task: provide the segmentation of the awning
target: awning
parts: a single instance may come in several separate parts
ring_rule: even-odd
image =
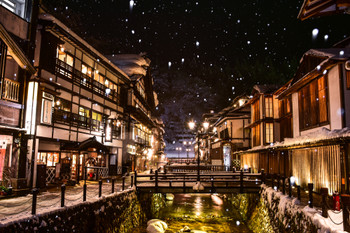
[[[95,136],[94,136],[80,143],[76,142],[68,142],[61,145],[61,150],[67,150],[82,151],[86,151],[90,148],[93,148],[99,151],[101,151],[107,153],[109,152],[109,148],[105,146],[101,143],[97,141]]]

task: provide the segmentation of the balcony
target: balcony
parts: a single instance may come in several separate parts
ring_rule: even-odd
[[[92,79],[92,78],[78,70],[58,59],[56,59],[56,74],[62,76],[66,78],[72,79],[74,83],[84,86],[90,90],[92,90],[96,93],[101,94],[99,95],[105,96],[114,101],[118,101],[118,93],[115,92],[115,90],[110,90],[108,94],[107,94],[106,90],[109,89],[104,85]]]
[[[4,78],[4,83],[3,87],[2,98],[9,101],[18,102],[19,100],[19,93],[20,83],[6,78]]]
[[[59,123],[74,126],[78,126],[84,128],[90,128],[91,126],[91,122],[90,118],[85,117],[78,114],[73,113],[58,109],[54,109],[53,116],[52,118],[54,123]]]

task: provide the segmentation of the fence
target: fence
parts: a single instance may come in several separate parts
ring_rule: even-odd
[[[39,195],[39,189],[33,189],[31,193],[24,197],[19,197],[10,199],[2,200],[0,203],[0,221],[4,219],[10,218],[12,216],[20,214],[30,214],[34,215],[37,214],[38,210],[45,210],[53,208],[58,208],[70,205],[75,205],[79,203],[84,202],[89,199],[99,198],[103,195],[107,195],[115,193],[117,191],[123,191],[128,188],[133,186],[133,182],[130,183],[130,186],[127,186],[125,182],[127,177],[123,176],[121,182],[117,188],[116,179],[106,180],[105,181],[99,180],[98,184],[87,184],[69,189],[63,184],[60,188],[60,193],[47,193]]]
[[[202,172],[209,172],[224,171],[222,172],[236,171],[236,167],[234,166],[215,165],[199,165],[201,166],[195,165],[166,165],[168,166],[164,166],[164,167],[167,171],[176,173],[177,172],[194,172],[198,171],[198,169]]]

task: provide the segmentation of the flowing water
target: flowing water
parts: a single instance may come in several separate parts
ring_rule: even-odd
[[[225,201],[224,199],[217,195],[205,194],[175,194],[173,201],[167,201],[166,207],[161,210],[157,218],[163,220],[168,224],[168,228],[166,232],[182,232],[181,230],[186,226],[190,228],[191,232],[204,233],[204,232],[211,233],[218,232],[233,233],[231,232],[242,233],[251,232],[245,224],[239,221],[239,216],[237,212],[230,203]],[[144,225],[143,227],[133,231],[135,233],[141,233],[146,232]]]

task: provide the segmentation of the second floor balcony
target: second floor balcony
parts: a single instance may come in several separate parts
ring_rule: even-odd
[[[19,100],[20,83],[6,78],[4,78],[3,88],[2,93],[2,99],[15,102],[18,102]]]

